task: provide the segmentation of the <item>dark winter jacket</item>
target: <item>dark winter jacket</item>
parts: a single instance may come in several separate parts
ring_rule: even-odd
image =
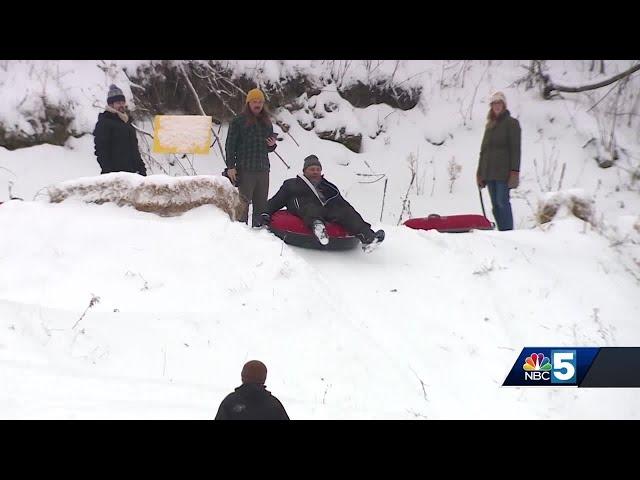
[[[510,113],[507,109],[503,114],[499,116],[493,126],[487,126],[482,140],[477,173],[480,178],[484,180],[496,180],[507,181],[509,177],[510,171],[520,171],[521,143],[521,130],[520,125],[517,119],[511,117]]]
[[[283,406],[279,400],[268,391],[264,385],[260,384],[248,383],[250,384],[244,384],[237,388],[223,400],[216,415],[215,420],[290,420]]]
[[[228,168],[235,168],[246,171],[270,171],[270,165],[268,154],[276,149],[276,145],[269,147],[266,142],[266,138],[273,135],[273,126],[270,121],[268,124],[258,121],[249,124],[247,114],[239,114],[230,124],[225,146],[226,154],[226,163]]]
[[[97,123],[93,133],[95,148],[95,154],[102,170],[101,173],[122,172],[138,173],[146,176],[146,169],[139,152],[136,132],[131,123],[130,116],[127,123],[123,122],[117,114],[106,111],[99,114]]]
[[[287,210],[300,211],[307,203],[312,203],[326,206],[332,203],[339,203],[346,202],[341,195],[337,187],[323,177],[320,183],[316,187],[321,193],[325,200],[321,201],[311,187],[309,180],[300,176],[285,181],[279,190],[268,202],[267,207],[267,211],[270,215],[287,205]]]

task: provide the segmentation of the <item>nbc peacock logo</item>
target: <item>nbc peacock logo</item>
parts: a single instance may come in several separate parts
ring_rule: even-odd
[[[514,363],[503,385],[510,386],[529,386],[578,385],[596,356],[598,349],[589,347],[567,348],[547,348],[539,347],[524,347]],[[578,360],[578,354],[582,355],[580,364]]]
[[[525,380],[544,381],[550,381],[550,372],[552,369],[552,365],[549,358],[542,353],[533,353],[526,358],[523,367],[525,374]]]

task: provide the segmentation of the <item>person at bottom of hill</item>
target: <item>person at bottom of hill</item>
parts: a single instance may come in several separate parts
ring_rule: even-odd
[[[277,193],[267,202],[267,210],[262,215],[263,223],[270,223],[271,215],[285,206],[292,213],[300,217],[311,230],[322,245],[329,243],[325,222],[332,222],[342,226],[361,241],[365,250],[374,245],[383,241],[385,234],[383,230],[373,231],[370,224],[364,221],[362,217],[349,202],[344,199],[335,185],[325,179],[322,173],[322,165],[316,155],[310,155],[304,159],[303,175],[285,181]]]
[[[253,360],[246,363],[243,368],[241,374],[242,385],[224,399],[219,407],[215,420],[290,420],[281,402],[267,390],[264,384],[266,380],[267,372],[266,366],[258,360]]]

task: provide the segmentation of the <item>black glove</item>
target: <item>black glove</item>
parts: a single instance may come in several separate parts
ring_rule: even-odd
[[[232,184],[232,185],[237,187],[237,176],[236,179],[236,183],[235,183],[229,178],[228,173],[228,168],[225,168],[222,173],[221,175],[227,178]]]

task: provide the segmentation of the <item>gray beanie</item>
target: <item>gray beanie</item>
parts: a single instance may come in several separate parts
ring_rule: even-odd
[[[121,89],[119,88],[114,84],[110,85],[107,97],[107,104],[111,104],[117,101],[125,101],[125,98],[123,93]]]
[[[317,156],[315,155],[308,155],[304,160],[303,171],[306,170],[309,166],[316,165],[322,168],[322,166]]]

